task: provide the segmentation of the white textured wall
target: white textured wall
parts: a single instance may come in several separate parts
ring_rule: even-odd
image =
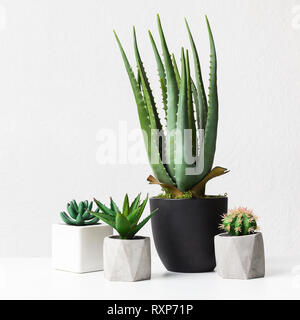
[[[142,54],[151,79],[157,81],[154,60],[147,34],[149,27],[157,38],[155,14],[160,12],[169,46],[178,53],[181,44],[188,45],[183,16],[188,17],[200,53],[206,80],[208,61],[208,43],[204,20],[205,13],[209,16],[216,43],[219,61],[219,84],[220,118],[217,151],[214,164],[228,167],[232,172],[209,183],[208,193],[228,193],[231,207],[241,204],[254,208],[263,230],[268,255],[289,255],[299,253],[300,241],[299,151],[300,85],[300,0],[197,0],[175,1],[55,0],[0,0],[0,250],[0,256],[45,256],[50,254],[50,224],[58,220],[58,213],[71,198],[89,198],[95,196],[105,201],[111,195],[119,201],[126,190],[132,197],[139,192],[156,194],[160,189],[146,185],[145,179],[151,171],[148,165],[100,165],[97,161],[97,133],[102,128],[117,130],[119,120],[127,121],[129,129],[138,128],[138,118],[130,86],[111,29],[116,29],[132,59],[131,26],[136,25]],[[151,231],[148,225],[142,233],[147,234]]]

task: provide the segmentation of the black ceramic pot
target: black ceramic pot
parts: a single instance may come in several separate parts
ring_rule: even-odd
[[[213,271],[216,265],[214,247],[214,236],[220,233],[219,226],[221,222],[221,215],[227,212],[227,207],[228,201],[227,197],[211,197],[213,198],[190,199],[168,199],[150,198],[150,205],[151,211],[159,207],[159,211],[152,217],[151,222],[154,241],[159,257],[167,270],[175,272],[204,272]]]

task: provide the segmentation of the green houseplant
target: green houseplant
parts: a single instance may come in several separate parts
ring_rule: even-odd
[[[264,246],[262,233],[258,232],[257,219],[252,210],[242,207],[230,210],[227,214],[224,214],[220,228],[226,232],[215,236],[215,250],[217,265],[217,271],[220,276],[224,278],[245,279],[249,279],[263,277],[265,273],[265,267]]]
[[[142,215],[148,200],[148,195],[142,203],[140,199],[140,194],[136,197],[132,203],[130,204],[128,195],[126,193],[121,211],[118,206],[111,197],[109,208],[99,201],[95,199],[94,200],[99,210],[98,212],[90,212],[91,214],[100,219],[112,227],[118,232],[119,236],[110,236],[105,238],[103,251],[104,253],[104,270],[105,278],[112,281],[137,281],[150,279],[151,275],[151,258],[150,241],[149,237],[136,236],[136,233],[148,222],[158,209],[155,210],[143,220],[139,224],[139,221]]]
[[[188,23],[185,20],[193,56],[195,73],[195,82],[191,76],[188,50],[181,48],[181,73],[179,73],[175,56],[170,54],[166,41],[159,16],[157,16],[158,27],[163,59],[160,54],[153,36],[149,30],[149,35],[157,66],[162,95],[162,102],[166,124],[163,126],[139,51],[135,29],[133,29],[133,40],[136,62],[138,71],[136,77],[132,69],[119,39],[115,33],[116,38],[132,88],[137,107],[141,128],[143,130],[147,154],[155,177],[149,175],[148,180],[151,184],[159,184],[165,193],[161,198],[150,198],[150,204],[151,210],[160,208],[160,214],[155,216],[151,221],[156,248],[166,268],[171,271],[192,272],[213,270],[215,266],[213,239],[214,235],[218,233],[218,226],[221,214],[227,211],[227,197],[220,197],[205,196],[205,185],[211,179],[229,172],[224,167],[216,167],[212,169],[216,145],[218,117],[217,64],[216,50],[210,25],[206,17],[210,46],[210,72],[208,96],[204,88],[199,57]],[[184,248],[180,237],[184,238],[190,245]],[[194,251],[199,252],[196,257]],[[179,241],[174,241],[175,236]],[[197,249],[194,243],[198,243]]]
[[[52,224],[52,264],[55,269],[78,273],[92,272],[96,271],[103,270],[103,243],[105,237],[113,234],[112,227],[106,224],[99,223],[99,219],[90,213],[93,208],[93,202],[85,201],[76,202],[76,200],[71,200],[67,205],[67,213],[64,211],[60,212],[60,218],[64,223]],[[99,212],[98,207],[95,212]]]
[[[112,227],[118,232],[120,239],[133,239],[135,235],[151,218],[157,211],[158,209],[154,210],[151,214],[142,221],[138,223],[142,215],[148,200],[148,195],[145,200],[140,203],[140,193],[130,205],[128,195],[126,194],[124,199],[122,212],[112,198],[110,200],[110,208],[106,206],[99,201],[95,199],[94,200],[98,208],[95,212],[89,212],[97,218],[100,219]],[[101,210],[101,212],[98,211]]]
[[[234,236],[238,236],[252,234],[258,229],[257,222],[257,217],[253,214],[252,210],[248,210],[247,208],[238,207],[240,208],[234,209],[229,211],[229,213],[223,215],[222,222],[220,225],[220,229],[226,231],[230,235]]]
[[[69,214],[69,215],[65,212],[64,211],[60,213],[61,218],[66,224],[80,226],[97,224],[99,220],[100,219],[94,216],[88,212],[92,210],[93,202],[83,201],[81,201],[78,205],[76,201],[77,200],[71,200],[67,205],[67,210]],[[97,209],[98,213],[99,209]]]

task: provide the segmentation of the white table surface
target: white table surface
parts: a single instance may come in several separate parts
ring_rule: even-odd
[[[82,274],[75,274],[51,269],[51,258],[0,258],[0,299],[111,299],[115,300],[122,299],[239,299],[300,299],[300,257],[296,258],[274,258],[266,260],[266,278],[247,280],[223,280],[214,272],[209,273],[187,274],[172,273],[165,270],[158,258],[153,258],[152,265],[152,279],[148,281],[129,283],[111,282],[104,279],[103,272],[98,272]]]

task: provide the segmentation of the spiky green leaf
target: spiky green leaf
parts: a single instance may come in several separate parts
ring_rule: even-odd
[[[129,201],[128,194],[126,194],[124,199],[123,206],[123,210],[122,212],[125,217],[128,215],[129,211]]]
[[[134,237],[135,234],[147,223],[158,210],[158,208],[156,209],[147,217],[140,223],[137,225],[132,229],[130,231],[127,235],[127,236],[129,239]]]
[[[111,210],[113,210],[115,214],[119,213],[121,212],[117,205],[111,197],[110,200],[110,204]]]
[[[174,54],[172,54],[172,61],[174,69],[175,76],[178,88],[179,91],[180,89],[180,76],[177,64],[176,59]]]
[[[167,87],[165,69],[162,60],[159,53],[154,39],[150,31],[149,30],[149,35],[154,54],[156,60],[159,77],[161,86],[162,96],[163,108],[165,113],[165,117],[167,120]]]
[[[140,123],[144,138],[147,151],[148,158],[153,171],[155,176],[161,181],[166,182],[164,183],[174,184],[174,183],[163,164],[162,163],[160,158],[158,163],[152,163],[151,159],[152,159],[151,149],[150,145],[149,140],[151,136],[151,127],[150,123],[148,110],[141,92],[138,86],[138,84],[132,70],[120,41],[115,32],[114,33],[117,41],[123,60],[128,76],[130,81],[137,105]],[[154,154],[160,151],[153,150]]]
[[[124,216],[119,213],[116,216],[116,222],[115,227],[120,236],[121,239],[127,238],[127,236],[131,228],[130,223],[125,216]]]
[[[200,108],[198,111],[201,117],[201,121],[200,122],[201,126],[200,129],[204,129],[206,124],[207,112],[208,107],[207,104],[207,100],[203,82],[199,57],[196,47],[195,43],[192,36],[187,20],[185,19],[186,24],[192,49],[194,61],[195,74],[197,90],[198,90],[198,97]]]
[[[144,210],[148,200],[148,194],[146,198],[141,205],[129,214],[127,218],[131,225],[131,226],[135,226],[138,222]]]
[[[168,171],[174,180],[175,175],[174,152],[174,136],[172,136],[176,127],[176,117],[178,105],[178,88],[170,54],[167,45],[161,24],[160,18],[158,14],[157,16],[157,20],[162,49],[163,54],[166,73],[167,83],[168,107],[167,114],[168,112],[167,123],[167,130],[169,141],[167,141],[166,152],[166,156],[168,164]]]
[[[139,206],[141,193],[140,192],[136,198],[135,198],[130,207],[129,212],[131,213],[133,211]]]
[[[116,212],[111,209],[107,207],[99,201],[94,198],[94,201],[100,210],[104,212],[106,214],[114,217],[116,216]]]
[[[217,134],[218,116],[218,104],[217,81],[217,62],[216,51],[213,37],[208,19],[206,18],[207,26],[208,30],[210,46],[210,69],[209,90],[208,109],[207,116],[205,133],[204,142],[204,169],[202,177],[203,177],[209,173],[211,169],[213,164],[215,151],[216,147]]]
[[[187,97],[187,89],[186,66],[184,53],[184,49],[182,47],[181,56],[181,83],[180,88],[178,109],[177,116],[177,131],[175,147],[176,157],[175,172],[175,176],[178,189],[182,191],[186,191],[186,168],[187,166],[185,160],[185,148],[186,146],[184,136],[185,130],[189,128],[188,123]]]
[[[115,222],[115,218],[111,217],[113,216],[108,215],[98,212],[91,212],[91,214],[95,216],[97,218],[101,220],[107,224],[114,228],[116,227]]]
[[[188,119],[189,129],[193,130],[192,131],[192,139],[191,144],[192,142],[192,148],[193,156],[195,156],[196,152],[197,139],[196,134],[196,127],[194,113],[192,95],[192,90],[191,85],[192,87],[192,82],[190,74],[190,70],[189,57],[188,50],[186,50],[186,57],[185,61],[186,63],[187,93],[187,101]]]

